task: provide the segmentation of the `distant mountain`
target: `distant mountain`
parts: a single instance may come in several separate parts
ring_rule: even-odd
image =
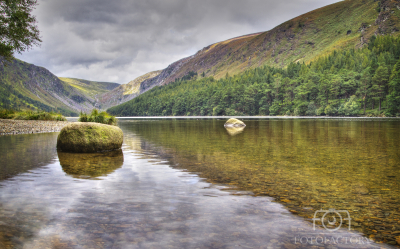
[[[149,79],[153,78],[159,75],[163,71],[154,71],[141,76],[133,80],[126,84],[120,85],[112,90],[103,94],[99,98],[99,105],[102,109],[106,109],[110,107],[124,103],[130,100],[139,95],[142,82]]]
[[[400,0],[393,1],[389,0],[346,0],[320,8],[292,19],[280,25],[269,31],[242,36],[216,43],[202,49],[192,56],[180,60],[170,65],[156,77],[146,80],[141,84],[140,93],[145,92],[157,85],[164,85],[195,71],[199,75],[212,76],[218,79],[228,74],[233,75],[251,68],[255,68],[265,65],[280,67],[284,67],[293,62],[303,62],[308,63],[337,49],[362,47],[374,35],[399,33],[400,27]]]
[[[117,83],[105,82],[99,82],[86,80],[82,79],[72,78],[59,77],[59,79],[75,88],[79,91],[86,95],[94,98],[110,91],[120,86],[121,85]]]
[[[117,88],[121,86],[121,85],[117,83],[103,82],[99,82],[84,80],[83,79],[69,78],[59,77],[59,79],[71,86],[75,88],[76,90],[80,92],[93,102],[95,107],[101,109],[103,104],[99,103],[99,99],[102,99],[102,95],[106,94],[112,90]]]
[[[9,63],[0,60],[0,108],[25,109],[29,109],[33,110],[40,109],[47,111],[57,111],[68,116],[77,116],[80,111],[89,112],[95,108],[103,110],[130,100],[138,95],[141,83],[145,80],[157,76],[161,71],[150,72],[133,80],[127,84],[122,85],[115,83],[90,81],[82,79],[58,77],[53,74],[45,68],[36,66],[19,60],[15,60]]]
[[[89,97],[67,83],[62,81],[48,70],[16,59],[11,62],[7,62],[0,59],[0,108],[27,109],[41,109],[47,111],[58,111],[67,116],[76,116],[81,111],[88,112],[93,109],[96,103],[93,99]]]
[[[38,109],[59,111],[66,115],[77,115],[80,111],[89,112],[95,107],[103,110],[126,102],[156,86],[162,86],[189,75],[208,76],[218,79],[227,75],[234,75],[250,69],[266,65],[283,68],[293,62],[309,63],[329,54],[337,49],[360,48],[366,44],[372,36],[386,34],[399,34],[400,26],[400,0],[345,0],[310,12],[292,19],[269,31],[241,36],[207,46],[192,56],[185,58],[173,63],[163,70],[148,73],[124,85],[120,85],[115,83],[97,82],[71,78],[58,78],[46,69],[17,60],[5,65],[4,61],[0,60],[0,108]]]

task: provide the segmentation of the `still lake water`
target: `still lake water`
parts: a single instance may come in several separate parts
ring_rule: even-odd
[[[0,136],[0,248],[289,248],[389,248],[400,240],[400,171],[400,119],[276,119],[244,120],[247,125],[244,130],[226,130],[223,126],[225,120],[164,119],[138,120],[119,120],[119,125],[124,132],[124,143],[121,151],[98,154],[76,154],[56,152],[57,133],[4,136]]]

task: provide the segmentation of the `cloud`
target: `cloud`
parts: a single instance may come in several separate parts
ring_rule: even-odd
[[[82,78],[90,80],[126,83],[135,78],[151,71],[162,69],[177,60],[193,54],[197,51],[213,43],[246,34],[268,30],[296,16],[337,1],[333,0],[283,0],[279,1],[261,0],[167,0],[149,0],[145,1],[133,0],[41,0],[34,13],[37,17],[43,41],[41,47],[36,47],[29,51],[17,56],[21,60],[45,67],[58,76]]]

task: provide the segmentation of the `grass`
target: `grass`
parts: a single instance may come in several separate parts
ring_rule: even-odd
[[[37,112],[26,110],[28,111],[16,111],[9,109],[2,109],[4,110],[0,110],[0,118],[3,119],[25,120],[33,120],[54,121],[66,121],[66,118],[59,113],[52,112],[36,111]]]
[[[112,125],[116,125],[117,123],[117,119],[113,116],[104,111],[99,113],[100,112],[96,109],[95,109],[90,113],[92,114],[88,115],[84,113],[81,112],[79,118],[78,122],[94,122],[104,124]]]

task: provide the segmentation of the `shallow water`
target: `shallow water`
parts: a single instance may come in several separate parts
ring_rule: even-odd
[[[317,245],[323,248],[361,248],[390,247],[390,245],[372,243],[368,238],[393,243],[400,234],[398,186],[399,160],[399,121],[363,120],[245,120],[247,127],[241,131],[228,132],[223,126],[224,120],[123,120],[118,123],[124,132],[123,151],[104,154],[80,154],[58,153],[55,148],[57,133],[10,136],[0,137],[1,156],[0,179],[0,248],[235,248],[309,248]],[[338,231],[329,231],[321,226],[321,211],[317,216],[315,231],[311,219],[317,210],[323,210],[337,218],[351,216],[352,223],[345,222]],[[336,223],[331,225],[324,223],[331,230],[340,226]],[[328,208],[340,210],[339,215]]]

